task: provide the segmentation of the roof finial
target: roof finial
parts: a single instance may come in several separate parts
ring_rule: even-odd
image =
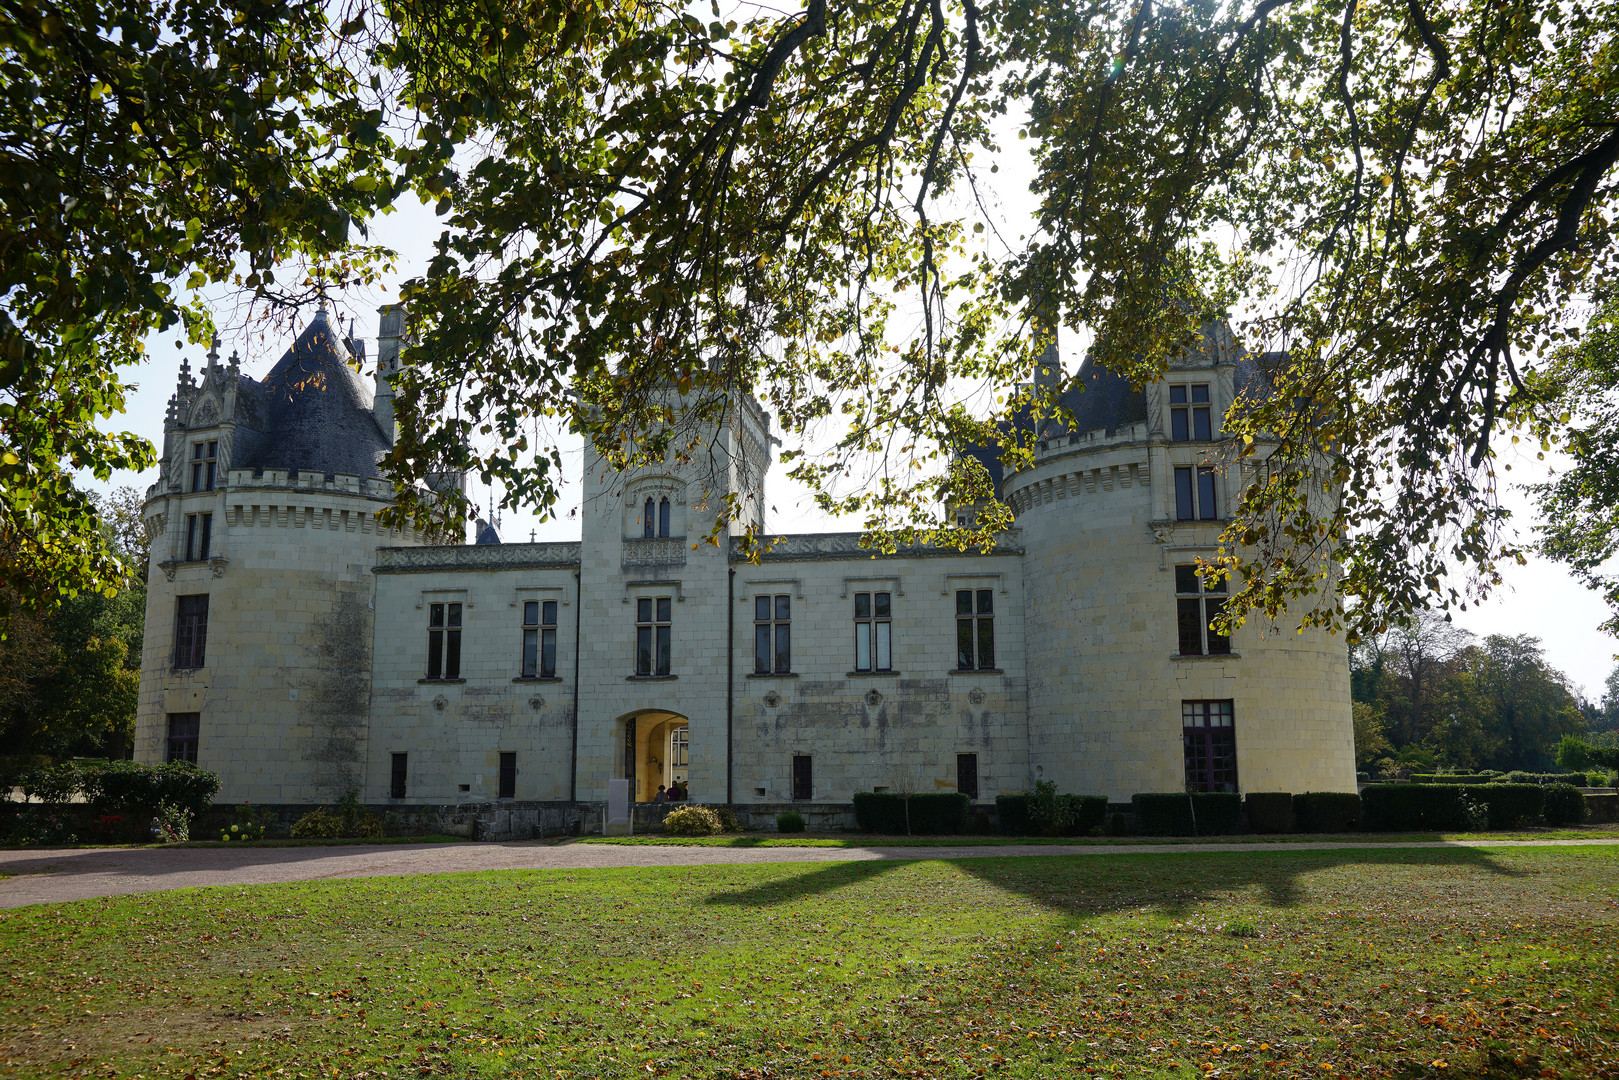
[[[211,346],[210,350],[207,355],[208,363],[208,367],[217,367],[219,359],[219,348],[221,341],[219,334],[215,333],[212,337]]]

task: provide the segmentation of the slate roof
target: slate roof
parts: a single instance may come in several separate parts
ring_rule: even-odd
[[[260,399],[266,420],[263,438],[238,467],[258,470],[267,468],[356,475],[362,478],[379,478],[378,457],[390,447],[372,414],[372,393],[350,363],[351,352],[321,310],[261,383]]]
[[[1048,420],[1040,434],[1042,439],[1055,439],[1069,434],[1101,430],[1112,436],[1118,429],[1148,420],[1146,393],[1127,379],[1098,364],[1088,353],[1075,376],[1075,385],[1059,398],[1074,418],[1071,423],[1056,419]],[[1227,360],[1235,364],[1235,387],[1239,396],[1266,393],[1270,381],[1267,372],[1279,364],[1286,354],[1277,352],[1255,355],[1240,350],[1227,324],[1208,323],[1200,328],[1201,346],[1194,351],[1204,354],[1198,360]],[[988,471],[999,495],[1005,470],[996,448],[976,445],[963,448],[964,455],[978,460]],[[1028,430],[1033,422],[1022,413],[1001,426],[1003,430]]]
[[[475,545],[500,545],[501,541],[494,524],[479,521],[480,528],[475,539]]]

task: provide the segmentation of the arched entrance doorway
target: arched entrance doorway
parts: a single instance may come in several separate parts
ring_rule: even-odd
[[[638,802],[651,802],[660,785],[666,788],[676,781],[688,781],[689,755],[689,723],[685,716],[664,710],[645,710],[621,718],[621,776],[630,780],[633,799]]]

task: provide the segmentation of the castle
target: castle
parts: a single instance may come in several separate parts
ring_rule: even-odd
[[[184,367],[166,418],[160,480],[150,488],[143,516],[153,540],[135,753],[139,761],[192,760],[222,776],[221,802],[326,803],[354,789],[368,805],[579,804],[606,799],[609,779],[626,778],[637,801],[681,780],[695,801],[758,809],[780,804],[847,805],[856,791],[962,791],[980,802],[1048,780],[1063,790],[1127,801],[1133,793],[1182,790],[1355,791],[1348,663],[1342,638],[1250,622],[1226,639],[1207,624],[1222,599],[1191,572],[1196,557],[1212,555],[1238,486],[1217,461],[1221,416],[1258,370],[1218,325],[1159,382],[1140,390],[1087,361],[1067,401],[1076,422],[1044,430],[1032,466],[994,479],[1017,524],[990,553],[921,546],[874,554],[852,532],[779,536],[758,563],[742,558],[736,542],[704,543],[723,484],[763,519],[763,481],[771,461],[770,419],[751,398],[735,403],[714,442],[718,466],[645,468],[626,476],[585,468],[580,542],[504,543],[485,525],[472,545],[378,525],[394,491],[377,467],[394,436],[392,378],[399,365],[400,311],[381,309],[374,389],[355,371],[366,351],[319,314],[261,383],[212,354],[198,377]]]

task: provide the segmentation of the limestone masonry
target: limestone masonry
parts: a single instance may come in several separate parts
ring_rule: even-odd
[[[923,546],[875,556],[851,533],[780,536],[757,565],[737,554],[738,523],[728,545],[703,543],[724,484],[763,525],[763,480],[771,462],[770,418],[751,399],[737,402],[716,441],[720,463],[615,474],[586,470],[580,543],[505,543],[486,525],[471,545],[378,526],[393,491],[376,464],[391,445],[401,313],[382,309],[374,390],[354,371],[365,350],[319,315],[261,383],[211,354],[199,377],[184,368],[166,420],[161,475],[143,509],[153,543],[135,754],[140,761],[186,758],[222,775],[221,802],[328,803],[352,788],[369,805],[600,802],[611,778],[628,778],[638,801],[681,781],[694,802],[847,804],[856,791],[964,791],[980,802],[1049,779],[1062,790],[1127,801],[1133,793],[1182,790],[1355,791],[1347,653],[1341,638],[1251,621],[1227,641],[1207,625],[1222,599],[1190,573],[1196,557],[1212,555],[1239,482],[1222,457],[1220,421],[1235,396],[1257,386],[1261,365],[1215,324],[1163,381],[1140,390],[1086,362],[1068,402],[1077,423],[1043,431],[1035,464],[1009,476],[984,457],[1018,523],[988,555]]]

